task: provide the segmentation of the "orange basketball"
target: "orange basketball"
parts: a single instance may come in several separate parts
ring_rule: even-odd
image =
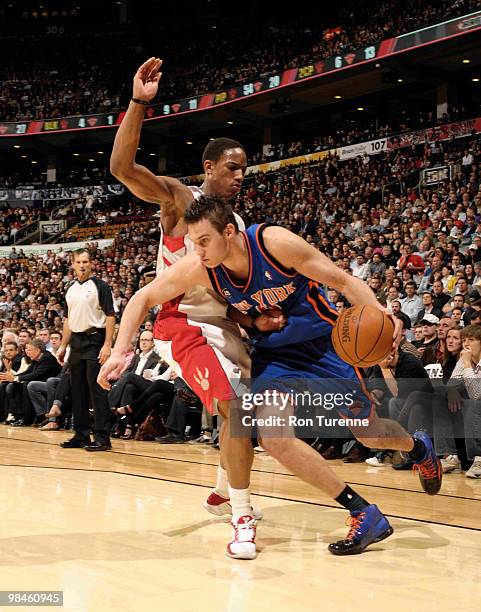
[[[392,320],[381,310],[371,305],[356,305],[341,313],[332,331],[332,340],[334,348],[339,357],[351,365],[361,367],[370,367],[382,361],[392,350],[394,327]]]

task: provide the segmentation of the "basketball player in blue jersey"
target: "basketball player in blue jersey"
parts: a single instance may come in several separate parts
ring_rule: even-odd
[[[278,306],[288,321],[282,330],[263,334],[253,333],[252,376],[255,384],[277,385],[284,379],[290,382],[294,378],[339,380],[342,389],[350,388],[359,397],[354,406],[345,405],[340,407],[341,414],[358,420],[365,419],[366,425],[351,427],[353,434],[368,447],[396,449],[407,452],[418,469],[422,486],[428,494],[436,494],[441,487],[442,470],[429,437],[421,431],[411,436],[396,422],[378,417],[368,396],[362,394],[362,382],[355,370],[336,356],[329,337],[337,314],[326,301],[317,283],[334,287],[353,304],[370,304],[382,309],[369,287],[361,280],[350,276],[301,238],[284,228],[262,225],[252,226],[245,232],[238,232],[232,210],[219,199],[203,196],[186,210],[185,217],[190,237],[196,246],[196,253],[188,256],[165,271],[132,298],[126,308],[112,356],[99,373],[99,384],[105,384],[107,375],[121,369],[124,355],[143,316],[155,304],[174,298],[196,283],[217,291],[246,317],[246,325],[254,328],[253,321],[263,310]],[[331,553],[339,555],[360,553],[369,545],[387,538],[392,532],[392,527],[377,507],[364,499],[336,476],[322,456],[300,439],[278,432],[277,437],[257,423],[262,446],[284,466],[303,480],[324,491],[351,513],[351,527],[346,538],[328,546]],[[244,544],[244,558],[255,558],[255,518],[248,513],[243,516],[233,516],[234,542]]]

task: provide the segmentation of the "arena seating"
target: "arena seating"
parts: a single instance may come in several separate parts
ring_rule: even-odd
[[[195,26],[180,28],[167,24],[160,34],[157,24],[154,31],[142,29],[142,40],[130,31],[101,35],[25,36],[13,46],[9,37],[0,38],[0,49],[2,54],[0,110],[0,121],[14,121],[120,110],[131,96],[127,76],[154,51],[165,58],[164,76],[159,91],[158,101],[216,91],[230,84],[251,80],[257,76],[346,52],[407,31],[411,31],[475,10],[479,4],[474,0],[461,0],[449,6],[417,0],[391,2],[377,1],[364,3],[346,2],[323,22],[310,16],[294,18],[292,14],[266,17],[226,26],[220,31]],[[69,60],[70,54],[66,51],[73,46],[82,49],[82,58],[73,65]]]

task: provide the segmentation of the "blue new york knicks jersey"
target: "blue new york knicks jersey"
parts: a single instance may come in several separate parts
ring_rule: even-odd
[[[250,329],[249,334],[253,345],[251,375],[254,392],[275,388],[292,391],[294,380],[310,393],[332,393],[354,398],[353,403],[340,406],[338,410],[345,416],[364,418],[371,414],[371,402],[365,391],[360,373],[341,359],[334,351],[331,340],[332,327],[338,317],[334,307],[327,301],[317,283],[291,269],[286,269],[270,255],[264,244],[263,234],[266,224],[250,226],[242,235],[249,253],[249,273],[246,281],[240,282],[230,276],[228,270],[221,265],[207,270],[216,291],[241,312],[252,317],[268,309],[277,307],[281,309],[287,319],[287,325],[281,331],[261,333]]]
[[[287,319],[287,324],[282,330],[268,333],[252,332],[251,339],[255,346],[273,348],[297,343],[330,334],[337,315],[333,306],[329,304],[318,284],[293,270],[286,269],[269,254],[264,244],[263,233],[266,224],[250,226],[243,235],[249,255],[249,272],[247,280],[241,284],[231,277],[228,272],[222,265],[208,271],[214,287],[228,302],[243,313],[252,317],[270,308],[280,308]]]

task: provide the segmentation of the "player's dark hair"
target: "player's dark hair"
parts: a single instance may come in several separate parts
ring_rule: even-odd
[[[239,148],[245,151],[244,147],[237,141],[229,138],[221,137],[213,140],[208,143],[205,148],[202,157],[202,164],[207,160],[217,162],[221,157],[225,151],[236,148]]]
[[[230,222],[238,231],[238,225],[233,212],[232,207],[219,198],[202,195],[199,199],[191,203],[184,213],[184,217],[187,224],[193,224],[205,219],[209,220],[214,227],[221,233]]]

